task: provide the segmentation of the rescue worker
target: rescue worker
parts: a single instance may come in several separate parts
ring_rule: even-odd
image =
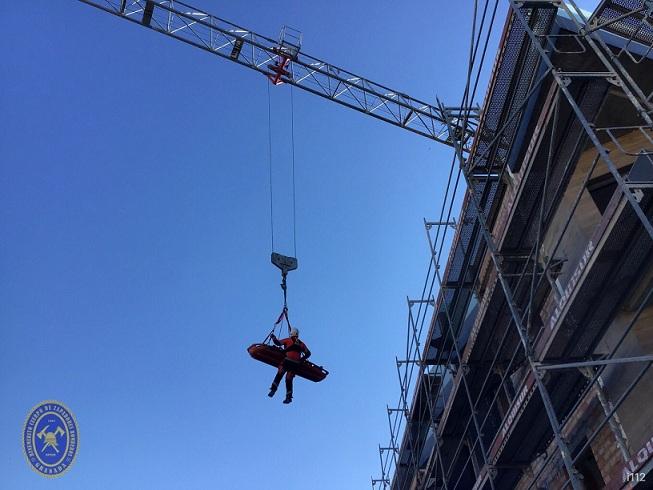
[[[279,340],[274,334],[271,334],[271,338],[275,345],[283,347],[286,354],[285,358],[278,368],[278,371],[272,383],[268,396],[273,397],[285,372],[286,375],[285,381],[286,387],[286,397],[283,401],[284,405],[292,402],[293,384],[293,380],[295,373],[293,368],[303,361],[308,359],[312,353],[307,347],[299,338],[299,331],[295,328],[291,328],[290,337]]]

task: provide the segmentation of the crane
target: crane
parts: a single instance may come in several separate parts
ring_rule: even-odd
[[[309,92],[456,149],[457,152],[470,152],[481,111],[477,107],[447,107],[438,101],[438,105],[431,105],[400,92],[381,85],[302,52],[302,33],[285,25],[277,41],[261,35],[177,0],[78,0],[84,3],[128,21],[138,24],[256,71],[266,76],[273,85],[289,84]],[[286,274],[298,267],[297,259],[279,254],[272,250],[271,262],[282,271],[283,309],[272,330],[263,343],[253,344],[248,348],[249,354],[256,360],[276,366],[285,359],[285,353],[267,343],[284,318],[290,331],[288,316]],[[320,381],[329,374],[324,368],[304,361],[297,374],[313,381]]]
[[[78,0],[84,3],[129,21],[136,23],[264,74],[275,85],[286,83],[443,144],[469,151],[480,113],[478,107],[447,107],[439,103],[436,107],[381,85],[308,55],[301,51],[302,36],[300,32],[287,26],[282,29],[278,40],[271,39],[246,29],[177,0]]]

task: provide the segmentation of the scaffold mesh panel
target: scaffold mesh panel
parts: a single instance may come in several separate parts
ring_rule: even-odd
[[[521,22],[513,20],[501,57],[501,61],[489,97],[489,102],[483,116],[472,164],[477,169],[499,169],[505,164],[520,121],[520,117],[509,118],[524,101],[525,97],[532,85],[534,77],[540,63],[537,49],[532,45]],[[525,9],[526,15],[532,19],[532,28],[537,35],[549,34],[557,9]],[[501,128],[503,130],[500,137],[494,140]]]
[[[593,17],[593,18],[600,26],[621,17],[621,19],[606,25],[604,29],[629,39],[633,39],[647,46],[653,45],[653,29],[650,16],[648,19],[641,13],[634,12],[644,7],[643,0],[609,0],[603,2],[599,7]]]

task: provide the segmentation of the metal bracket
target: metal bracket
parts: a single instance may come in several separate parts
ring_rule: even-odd
[[[636,188],[632,189],[632,193],[636,202],[640,204],[644,196],[644,193],[641,187],[640,188]]]
[[[426,229],[429,230],[433,227],[436,226],[449,226],[455,230],[456,228],[456,223],[455,218],[450,221],[426,221],[424,218],[424,224]]]
[[[379,447],[379,451],[382,453],[388,451],[392,451],[396,453],[400,452],[399,451],[397,447],[391,446],[393,447]]]
[[[389,485],[390,484],[390,480],[386,478],[384,478],[376,479],[372,478],[372,484],[374,487],[377,483],[381,483],[385,485]]]
[[[435,302],[433,298],[426,300],[422,299],[418,300],[410,300],[409,298],[408,303],[409,307],[411,307],[416,304],[426,304],[430,306],[435,306]]]
[[[396,362],[398,367],[404,364],[413,364],[417,365],[421,364],[420,361],[416,360],[398,360],[397,358]]]

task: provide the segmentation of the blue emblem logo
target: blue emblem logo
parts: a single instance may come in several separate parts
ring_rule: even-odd
[[[55,477],[59,476],[69,469],[75,460],[79,444],[77,425],[73,414],[68,408],[58,401],[44,401],[31,410],[26,420],[23,435],[23,448],[27,459],[32,468],[43,476],[50,477]]]

